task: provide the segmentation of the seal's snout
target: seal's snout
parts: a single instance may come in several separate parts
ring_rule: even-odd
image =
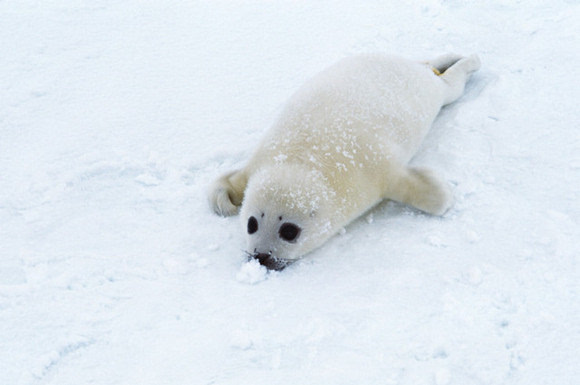
[[[272,270],[281,271],[290,263],[286,260],[282,259],[276,257],[269,253],[257,253],[253,255],[252,254],[252,258],[258,260],[260,264],[266,267],[267,269]]]

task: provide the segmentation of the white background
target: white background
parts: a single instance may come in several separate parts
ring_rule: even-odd
[[[234,1],[1,0],[0,6],[0,384],[307,384],[466,385],[475,384],[576,385],[580,377],[579,219],[580,214],[579,63],[580,7],[576,1]],[[307,78],[343,57],[362,52],[389,52],[423,61],[446,52],[479,53],[483,65],[460,100],[442,111],[414,164],[437,168],[455,187],[456,206],[441,219],[387,201],[346,228],[346,232],[282,273],[269,274],[244,261],[244,230],[238,218],[219,218],[210,212],[204,195],[208,184],[221,173],[243,164],[286,100]]]

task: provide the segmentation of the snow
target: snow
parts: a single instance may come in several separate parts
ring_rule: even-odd
[[[0,384],[383,384],[398,385],[543,384],[576,385],[580,376],[580,274],[578,259],[580,178],[578,84],[580,5],[573,1],[366,1],[298,2],[290,1],[150,2],[6,0],[0,3],[0,187]],[[207,207],[205,191],[212,178],[243,163],[292,92],[311,76],[344,56],[362,52],[388,52],[423,60],[448,51],[480,55],[483,65],[461,100],[443,110],[414,163],[439,169],[454,184],[456,204],[444,218],[431,217],[388,201],[353,223],[323,247],[280,273],[270,274],[246,260],[239,218],[216,218]]]
[[[239,282],[253,284],[263,281],[268,278],[268,273],[267,269],[263,266],[256,260],[251,260],[243,264],[236,276],[236,278]]]

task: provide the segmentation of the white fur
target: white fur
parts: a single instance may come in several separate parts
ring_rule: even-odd
[[[408,163],[417,150],[442,106],[456,100],[462,93],[469,75],[480,67],[479,59],[475,55],[465,58],[455,55],[442,56],[429,63],[419,63],[392,56],[364,55],[345,59],[325,70],[309,81],[291,97],[280,117],[269,131],[245,167],[221,177],[212,185],[209,195],[211,207],[220,215],[233,215],[242,205],[241,216],[245,232],[249,217],[254,216],[258,222],[258,231],[248,236],[248,252],[271,254],[284,259],[296,259],[317,247],[344,226],[383,199],[391,199],[406,203],[432,214],[441,215],[452,205],[452,195],[448,185],[430,170],[407,167]],[[280,239],[278,231],[283,222],[297,224],[302,230],[295,243]],[[432,68],[439,68],[443,74],[437,77]]]

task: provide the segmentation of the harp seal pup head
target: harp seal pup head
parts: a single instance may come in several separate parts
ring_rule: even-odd
[[[448,53],[430,62],[416,62],[391,56],[363,55],[345,59],[311,79],[291,98],[244,168],[225,174],[213,183],[209,191],[210,206],[220,215],[232,215],[238,213],[240,206],[243,229],[247,236],[247,253],[266,267],[279,270],[316,248],[347,224],[384,199],[390,199],[408,204],[433,215],[442,215],[453,203],[451,191],[447,183],[431,170],[408,165],[442,106],[459,98],[470,74],[480,68],[479,60],[475,54],[466,58]]]
[[[321,172],[296,164],[285,164],[263,168],[250,178],[241,211],[243,225],[248,236],[246,250],[268,268],[280,270],[293,260],[297,259],[317,247],[333,234],[333,221],[341,211],[337,204],[337,192],[327,184],[326,178]]]

